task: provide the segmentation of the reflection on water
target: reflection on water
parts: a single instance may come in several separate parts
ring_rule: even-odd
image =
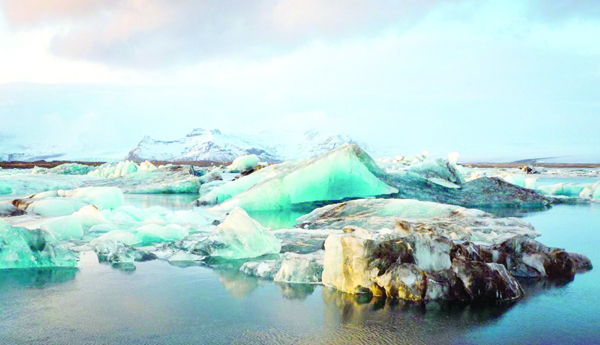
[[[214,271],[218,276],[220,281],[232,297],[237,298],[245,298],[249,297],[252,292],[259,286],[259,279],[247,275],[235,270],[226,270],[218,269]]]
[[[50,285],[62,283],[70,281],[74,279],[78,271],[76,268],[43,268],[41,269],[3,270],[0,274],[0,291],[7,289],[11,286],[16,286],[38,288],[44,288]]]
[[[317,285],[313,284],[284,283],[275,283],[279,287],[284,298],[291,300],[299,300],[301,301],[306,299],[310,295],[314,292]]]
[[[263,344],[267,343],[320,344],[385,343],[389,344],[446,343],[597,343],[600,338],[600,272],[596,269],[576,277],[574,281],[565,285],[542,281],[524,282],[525,298],[515,304],[490,305],[438,303],[417,304],[345,294],[317,285],[275,283],[247,276],[238,271],[242,262],[211,261],[206,264],[171,264],[161,261],[139,262],[134,272],[119,271],[91,257],[83,261],[80,269],[17,270],[0,272],[0,344],[26,343],[114,343],[147,344],[170,343]],[[540,241],[549,246],[558,246],[587,255],[596,265],[600,260],[597,245],[600,241],[600,205],[558,205],[545,212],[531,212],[523,216],[543,234]],[[128,196],[128,201],[146,202],[147,207],[157,204],[188,206],[189,196],[181,198],[170,195],[146,199]],[[295,219],[296,215],[276,213],[261,220],[273,224],[285,224],[285,219]]]

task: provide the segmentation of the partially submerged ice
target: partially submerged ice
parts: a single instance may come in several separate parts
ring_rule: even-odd
[[[402,232],[421,230],[433,231],[454,240],[466,240],[490,243],[498,243],[518,235],[534,238],[540,235],[528,222],[518,218],[499,218],[483,211],[456,206],[408,199],[360,199],[325,206],[297,219],[299,227],[307,229],[342,229],[348,226],[356,226],[371,229],[391,229]]]
[[[228,211],[240,206],[246,210],[276,210],[289,208],[306,203],[334,201],[350,198],[356,198],[387,195],[397,192],[397,189],[385,183],[378,177],[384,174],[370,157],[356,145],[352,144],[339,147],[322,156],[296,165],[290,164],[280,173],[271,174],[276,170],[267,171],[255,182],[257,178],[254,174],[239,179],[240,192],[217,207],[216,210]]]
[[[276,282],[285,283],[316,284],[320,284],[323,268],[323,262],[324,252],[320,251],[312,254],[285,253],[281,255],[279,259],[273,260],[251,261],[245,263],[241,266],[240,271],[245,274],[255,276],[259,278],[272,280]]]
[[[94,205],[100,210],[115,208],[123,205],[124,201],[123,194],[119,188],[111,187],[84,187],[71,190],[61,190],[44,192],[32,195],[26,198],[13,200],[13,203],[18,209],[43,216],[62,216],[71,214],[86,205]]]
[[[281,245],[269,229],[265,228],[253,219],[241,208],[236,208],[228,214],[223,222],[217,226],[216,231],[197,249],[207,256],[228,259],[237,259],[258,257],[267,254],[275,254],[279,253],[281,249]]]
[[[47,231],[40,229],[31,230],[19,227],[15,227],[0,218],[0,269],[42,268],[43,267],[75,267],[78,262],[76,254],[67,248],[65,244],[60,243]]]
[[[49,191],[53,191],[61,189],[65,190],[77,188],[83,186],[89,181],[95,179],[85,175],[46,175],[32,174],[27,170],[20,171],[11,169],[11,171],[4,174],[0,174],[0,195],[12,195],[19,196]]]
[[[34,167],[31,171],[32,174],[46,174],[69,175],[85,175],[95,169],[94,166],[76,163],[65,163],[52,168],[46,168]]]
[[[93,176],[107,178],[117,178],[126,176],[130,174],[136,173],[140,168],[135,162],[129,161],[123,161],[115,163],[106,163],[94,169],[87,174]]]
[[[462,207],[414,200],[363,199],[325,206],[297,220],[300,228],[277,230],[273,232],[282,244],[282,254],[277,258],[253,260],[242,265],[240,271],[260,278],[291,282],[320,283],[348,293],[367,293],[378,296],[415,301],[441,300],[458,301],[512,301],[523,297],[523,291],[517,278],[544,279],[564,281],[572,280],[575,274],[592,268],[590,261],[584,256],[545,246],[533,239],[540,235],[529,223],[517,218],[500,218],[481,211]],[[283,267],[286,259],[291,263],[286,271]]]
[[[554,197],[577,198],[591,200],[600,200],[600,180],[594,183],[584,184],[564,183],[560,183],[551,185],[541,186],[536,189],[540,192],[545,195]]]
[[[254,154],[248,155],[239,157],[235,159],[229,167],[229,170],[238,172],[242,173],[246,173],[254,169],[261,162],[258,156]]]
[[[125,165],[119,170],[118,165],[113,169],[111,165],[109,172],[101,172],[99,176],[104,176],[108,173],[108,178],[90,181],[87,185],[96,186],[110,186],[120,188],[124,193],[137,194],[197,194],[200,187],[199,177],[194,174],[194,170],[191,166],[165,165],[157,167],[147,165],[143,170],[144,163],[139,167],[134,162],[129,162],[129,165]],[[135,171],[127,166],[136,166]]]
[[[376,296],[415,301],[440,300],[463,301],[509,301],[522,298],[523,291],[516,277],[524,277],[572,280],[575,273],[592,269],[590,261],[582,255],[569,253],[561,249],[549,248],[526,236],[516,236],[497,245],[479,245],[472,242],[456,242],[430,231],[416,231],[407,235],[402,233],[378,237],[374,237],[363,230],[341,235],[330,235],[325,243],[325,256],[322,280],[323,284],[348,293],[369,293]]]
[[[212,209],[221,212],[226,212],[236,207],[241,207],[247,210],[278,210],[327,204],[344,200],[371,197],[381,197],[403,199],[413,199],[472,207],[493,207],[497,206],[542,208],[550,204],[553,200],[539,194],[532,190],[517,186],[498,178],[483,177],[469,182],[464,179],[462,168],[453,161],[423,159],[402,169],[385,172],[363,151],[355,144],[346,144],[318,158],[305,161],[283,163],[270,166],[210,190],[198,200],[197,205],[210,205],[219,204]]]

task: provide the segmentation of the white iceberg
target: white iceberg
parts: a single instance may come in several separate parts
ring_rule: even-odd
[[[248,155],[239,157],[235,159],[229,167],[229,170],[233,171],[237,171],[241,173],[245,173],[254,169],[260,162],[260,160],[258,156],[254,154]]]
[[[228,214],[223,222],[217,226],[216,232],[210,237],[205,248],[206,252],[212,257],[217,257],[229,259],[254,258],[267,254],[274,254],[279,253],[281,249],[281,245],[269,229],[263,227],[253,219],[241,208],[236,208]]]

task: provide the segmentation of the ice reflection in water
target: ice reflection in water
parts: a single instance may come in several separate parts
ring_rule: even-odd
[[[230,266],[208,263],[216,269],[199,264],[174,266],[160,261],[136,263],[138,269],[133,272],[123,272],[101,264],[88,257],[79,270],[44,270],[0,272],[0,343],[125,343],[136,344],[181,343],[251,344],[280,343],[286,344],[409,343],[530,343],[534,342],[597,343],[600,336],[597,326],[600,321],[600,287],[597,269],[576,277],[574,282],[557,287],[544,281],[525,285],[526,297],[515,304],[486,306],[430,303],[423,305],[348,295],[316,285],[280,284],[261,280],[241,274],[236,268],[237,263]],[[526,215],[543,234],[540,240],[547,245],[558,246],[588,255],[595,265],[599,260],[598,253],[600,209],[599,205],[557,206],[548,211],[530,213]],[[186,208],[192,196],[170,196],[128,197],[128,202],[137,202],[145,207],[156,205]]]

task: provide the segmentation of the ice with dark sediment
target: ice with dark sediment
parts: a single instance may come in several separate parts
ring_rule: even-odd
[[[394,229],[406,231],[411,231],[417,229],[434,231],[454,240],[466,240],[490,243],[497,243],[517,235],[522,235],[534,238],[540,235],[529,223],[521,219],[512,217],[500,218],[479,210],[444,204],[407,199],[359,199],[337,204],[328,205],[314,210],[308,214],[297,219],[298,226],[305,229],[341,229],[347,226],[356,226],[371,229]]]
[[[402,199],[412,199],[472,207],[511,207],[540,208],[548,205],[553,201],[531,190],[517,186],[498,178],[484,177],[466,182],[460,167],[454,161],[434,160],[425,159],[404,169],[385,172],[362,150],[356,144],[347,144],[315,159],[273,165],[212,190],[198,200],[198,205],[207,205],[218,204],[212,209],[219,212],[226,212],[238,206],[248,210],[276,210],[296,208],[308,205],[320,205],[344,200],[369,197],[380,197]]]
[[[454,241],[431,230],[402,231],[378,236],[360,228],[342,235],[330,235],[325,242],[325,254],[322,284],[348,293],[369,293],[375,296],[416,301],[439,300],[466,301],[511,301],[519,299],[524,295],[517,277],[530,277],[542,279],[572,280],[575,274],[592,268],[590,261],[584,256],[545,246],[529,237],[518,235],[498,244],[491,245],[477,244],[467,241]]]
[[[339,147],[315,159],[260,166],[256,156],[242,157],[231,166],[200,173],[190,166],[155,166],[150,163],[119,162],[94,168],[81,182],[88,187],[49,191],[16,200],[1,209],[3,214],[25,213],[7,218],[5,236],[21,237],[21,246],[41,258],[33,262],[15,255],[12,246],[3,251],[3,260],[18,268],[63,263],[60,259],[45,261],[45,248],[77,258],[67,247],[93,250],[99,259],[122,269],[135,269],[134,261],[161,259],[176,265],[195,263],[236,262],[241,273],[288,284],[323,284],[348,293],[364,293],[414,301],[438,300],[477,301],[517,300],[524,294],[516,277],[571,280],[576,273],[591,269],[591,263],[584,256],[545,246],[535,240],[539,233],[528,223],[518,218],[501,218],[469,207],[497,206],[542,207],[553,201],[533,190],[515,185],[525,181],[486,177],[465,179],[466,170],[457,164],[455,154],[448,160],[430,159],[425,155],[398,168],[384,170],[355,144]],[[172,211],[162,207],[140,208],[123,205],[123,193],[200,193],[199,205],[215,205],[209,210]],[[279,211],[310,206],[314,211],[298,219],[297,228],[272,230],[252,219],[246,211]],[[236,180],[228,181],[231,169],[242,173]],[[48,246],[35,246],[43,237]],[[595,190],[589,188],[585,192],[594,197]],[[49,173],[44,175],[52,179],[60,175]]]
[[[271,210],[288,209],[296,205],[317,202],[323,202],[353,198],[388,195],[397,192],[397,189],[383,182],[380,178],[384,173],[367,154],[356,145],[344,145],[320,157],[306,161],[298,162],[289,162],[282,165],[264,169],[239,179],[234,190],[225,185],[221,191],[217,190],[212,193],[223,195],[223,202],[217,197],[210,200],[222,203],[213,209],[219,211],[228,211],[236,207],[241,207],[247,210]]]

